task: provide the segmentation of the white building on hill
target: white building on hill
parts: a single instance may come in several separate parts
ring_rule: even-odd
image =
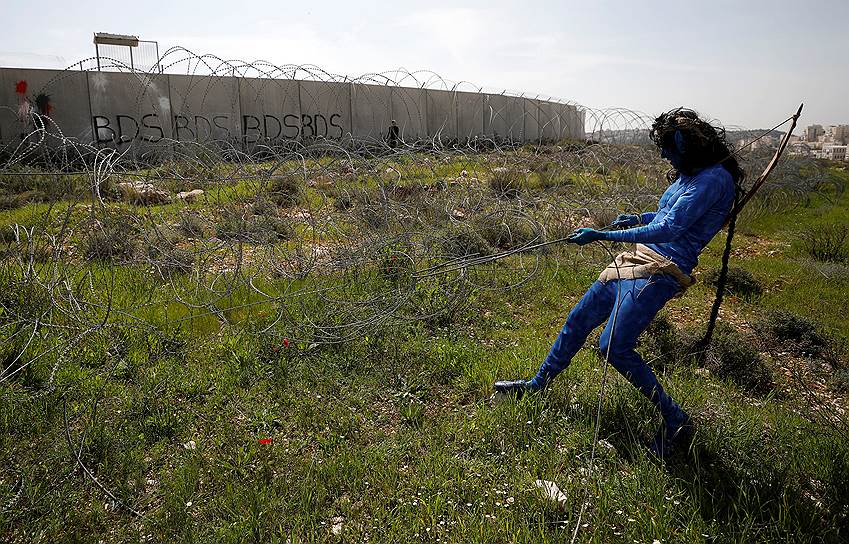
[[[838,161],[847,161],[847,145],[827,144],[822,147],[818,154],[818,158],[820,158]]]

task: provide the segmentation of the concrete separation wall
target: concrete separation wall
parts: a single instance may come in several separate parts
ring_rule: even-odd
[[[540,129],[540,137],[546,141],[555,140],[560,138],[560,117],[559,104],[542,101],[538,101]]]
[[[398,87],[392,87],[391,100],[391,116],[397,123],[400,129],[400,135],[402,142],[411,142],[428,137],[426,97],[425,89]]]
[[[540,109],[538,100],[530,99],[524,99],[523,103],[524,109],[524,128],[523,141],[536,142],[540,140],[541,136]]]
[[[239,103],[241,114],[241,136],[247,150],[256,145],[273,145],[285,140],[298,140],[301,135],[301,117],[298,82],[293,80],[261,78],[244,78],[239,80]]]
[[[570,105],[565,105],[565,114],[564,118],[566,123],[566,129],[564,132],[564,137],[575,139],[584,139],[584,110],[579,111],[576,106]]]
[[[41,101],[47,116],[43,124],[48,137],[48,144],[58,143],[63,136],[87,143],[92,141],[92,126],[89,101],[88,84],[85,72],[25,69],[0,69],[0,142],[19,142],[36,128],[39,121],[26,113],[31,107],[34,112],[40,112],[38,103],[40,95],[47,97],[47,102]]]
[[[93,142],[98,145],[109,145],[122,149],[131,144],[135,148],[147,144],[151,145],[173,138],[173,121],[169,91],[169,78],[161,75],[152,77],[145,74],[102,72],[86,72],[90,96],[91,122],[94,132]]]
[[[429,138],[442,143],[463,142],[481,137],[504,142],[533,142],[583,137],[584,110],[565,104],[513,96],[332,81],[106,72],[83,72],[0,68],[0,138],[6,150],[13,149],[30,133],[61,145],[64,137],[91,145],[121,148],[132,145],[142,149],[162,141],[206,142],[217,141],[249,151],[257,146],[272,145],[285,141],[327,139],[342,142],[385,142],[392,118],[398,123],[401,139],[407,143]],[[41,119],[45,121],[45,133],[34,130]]]
[[[458,132],[461,139],[472,139],[484,135],[485,95],[479,93],[463,92],[457,92],[458,116]]]
[[[350,138],[351,132],[351,84],[343,83],[312,81],[300,81],[301,127],[301,134],[303,139],[313,139],[322,138],[341,141]]]
[[[374,143],[384,141],[388,135],[391,118],[391,88],[386,86],[359,84],[353,84],[351,92],[351,108],[353,128],[352,132],[353,138],[362,141]]]
[[[484,109],[484,134],[497,140],[512,141],[524,141],[524,124],[525,120],[523,98],[510,96],[486,94]]]
[[[451,91],[441,90],[434,90],[428,89],[426,92],[427,106],[426,104],[427,116],[427,133],[432,137],[440,141],[448,141],[458,139],[457,116],[458,106],[455,93]]]
[[[425,93],[427,100],[427,133],[430,137],[440,141],[448,141],[457,139],[457,95],[452,91],[441,91],[434,89],[428,89]]]
[[[237,142],[242,140],[242,130],[239,91],[239,81],[235,78],[230,78],[184,75],[169,75],[171,103],[174,122],[174,136],[176,140],[204,142],[215,141]]]

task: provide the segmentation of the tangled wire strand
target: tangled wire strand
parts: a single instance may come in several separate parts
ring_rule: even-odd
[[[477,291],[515,289],[535,277],[546,262],[558,266],[606,260],[607,250],[569,250],[561,243],[576,226],[606,227],[618,213],[650,210],[665,187],[666,168],[648,139],[649,115],[624,109],[584,110],[586,117],[581,137],[529,143],[500,137],[423,134],[392,143],[381,133],[361,140],[318,138],[257,142],[249,147],[229,140],[186,141],[166,136],[155,142],[110,145],[66,136],[53,118],[31,105],[22,113],[23,137],[0,148],[0,208],[7,210],[7,224],[0,225],[0,335],[6,348],[0,363],[0,384],[20,382],[19,400],[66,393],[55,389],[55,375],[85,341],[96,340],[105,354],[120,353],[123,336],[138,331],[167,342],[176,327],[198,335],[235,325],[310,349],[349,342],[395,323],[441,320],[462,310]],[[409,120],[422,116],[412,95],[417,89],[480,90],[468,84],[453,84],[430,72],[393,71],[350,79],[314,67],[225,60],[174,47],[159,62],[165,72],[203,75],[205,94],[234,75],[270,85],[302,78],[315,83],[344,81],[381,88],[391,86],[410,90],[400,94],[400,109]],[[750,215],[788,205],[835,182],[813,160],[786,157]],[[118,61],[106,62],[102,69],[123,72],[138,84],[135,101],[140,109],[161,74],[132,72]],[[748,171],[758,171],[772,154],[750,150],[742,158]],[[69,430],[66,437],[79,465],[85,430],[75,446]],[[25,484],[22,476],[5,510],[12,509]],[[62,72],[44,86],[55,89],[70,74]],[[387,104],[376,98],[374,110],[384,121]],[[34,367],[45,367],[46,379],[32,379]]]

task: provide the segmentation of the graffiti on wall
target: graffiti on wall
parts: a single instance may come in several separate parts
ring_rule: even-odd
[[[322,114],[304,114],[300,115],[288,114],[279,117],[267,114],[261,116],[251,115],[242,115],[242,124],[243,139],[248,143],[254,143],[258,141],[274,141],[282,139],[311,138],[341,139],[345,133],[341,123],[342,115],[335,112],[328,117]]]
[[[396,100],[364,101],[353,94],[352,84],[333,81],[317,88],[311,79],[302,83],[313,92],[304,100],[300,91],[281,92],[277,89],[226,80],[224,86],[212,85],[219,80],[189,80],[189,89],[181,91],[185,81],[164,78],[155,82],[146,76],[132,77],[106,73],[55,73],[46,83],[52,95],[62,96],[58,106],[43,89],[35,92],[49,75],[39,73],[37,77],[1,69],[9,83],[2,108],[11,115],[0,116],[0,129],[14,140],[47,130],[54,136],[68,137],[100,146],[125,149],[134,143],[155,145],[159,142],[218,142],[247,147],[282,144],[288,141],[324,139],[339,141],[372,141],[376,138],[386,139],[389,118],[399,115],[400,135],[409,140],[431,135],[443,140],[463,134],[467,138],[485,134],[496,139],[515,140],[555,139],[564,135],[580,136],[583,123],[576,108],[557,104],[533,101],[520,97],[471,93],[428,95],[429,88],[416,99],[403,99],[409,89],[403,88]],[[61,110],[62,131],[53,121],[54,109]],[[178,93],[172,111],[172,91]],[[427,101],[433,101],[434,108],[426,107]],[[296,81],[286,85],[302,85]]]
[[[27,80],[20,80],[15,83],[15,94],[18,100],[17,111],[17,118],[20,125],[19,139],[25,140],[31,136],[34,130],[37,130],[45,126],[47,121],[54,110],[50,95],[44,92],[40,92],[33,97],[28,96],[29,85]]]
[[[20,120],[24,120],[33,112],[43,116],[49,116],[53,111],[53,105],[49,94],[42,92],[36,95],[33,101],[27,97],[28,83],[26,80],[20,80],[15,85],[15,92],[19,100],[19,105],[18,112]],[[34,102],[35,108],[30,107]]]
[[[248,144],[305,138],[343,139],[344,131],[341,114],[335,113],[328,116],[320,114],[241,115],[241,133],[236,134],[232,116],[227,114],[185,115],[175,114],[166,122],[170,122],[170,132],[175,140],[206,142],[215,140],[224,141],[240,141]],[[138,116],[126,114],[92,116],[93,131],[97,145],[110,144],[120,146],[136,141],[156,143],[166,139],[166,129],[163,123],[163,117],[156,113],[149,113]]]

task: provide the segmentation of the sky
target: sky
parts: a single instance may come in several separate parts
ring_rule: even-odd
[[[266,60],[276,64],[315,64],[330,72],[352,76],[397,69],[430,70],[453,82],[467,81],[487,91],[509,91],[573,101],[593,108],[622,107],[653,115],[677,106],[688,106],[728,126],[768,129],[793,113],[802,101],[806,106],[800,124],[849,124],[849,1],[823,0],[815,3],[782,0],[708,1],[615,0],[505,1],[339,1],[295,2],[260,0],[245,2],[161,0],[125,3],[41,0],[37,3],[3,0],[4,32],[0,41],[0,66],[62,68],[94,55],[93,32],[105,32],[134,35],[159,42],[160,53],[175,45],[229,59]]]

